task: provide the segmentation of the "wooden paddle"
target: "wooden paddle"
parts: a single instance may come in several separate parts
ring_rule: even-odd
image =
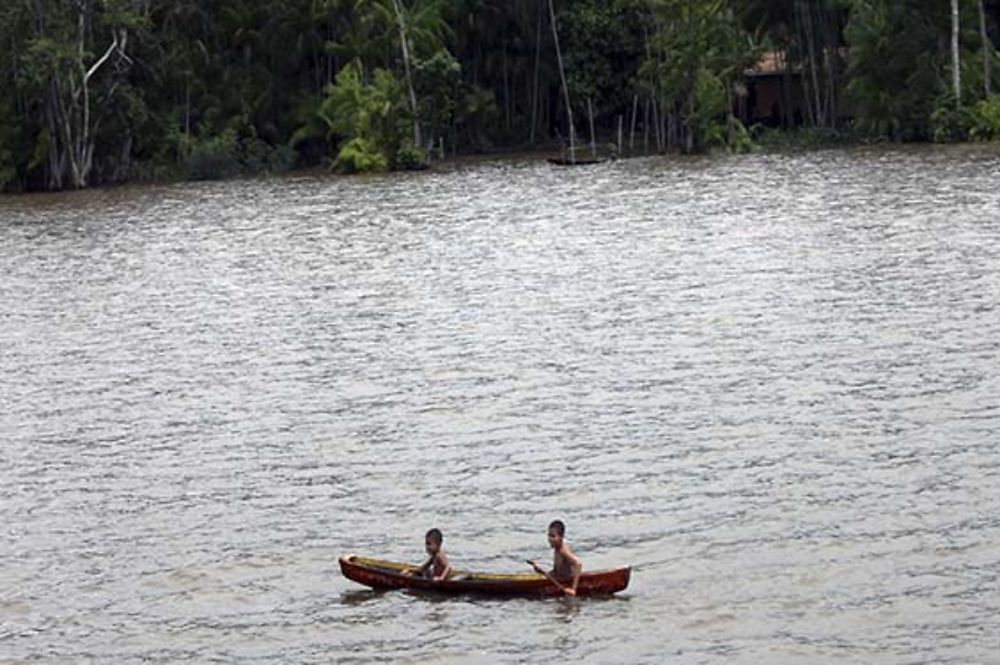
[[[542,568],[533,560],[526,560],[526,563],[532,567],[537,572],[545,577],[553,584],[565,595],[571,595],[569,589],[556,580],[551,574]]]

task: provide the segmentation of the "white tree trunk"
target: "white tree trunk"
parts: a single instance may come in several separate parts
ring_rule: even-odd
[[[986,16],[983,0],[979,0],[979,8],[980,28],[983,56],[984,91],[987,98],[991,95],[991,72],[990,61],[992,56],[993,48],[992,44],[989,38],[986,26]]]
[[[630,152],[634,151],[634,144],[637,112],[639,95],[636,93],[633,100],[632,117],[630,128],[630,140],[629,142]]]
[[[960,26],[959,17],[959,0],[951,0],[952,26],[951,44],[952,56],[952,71],[953,87],[957,105],[961,104],[961,83],[959,41]]]
[[[592,105],[591,99],[588,97],[587,103],[588,105],[588,111],[590,134],[590,147],[592,158],[596,158],[596,140],[594,123]]]
[[[557,62],[561,79],[566,107],[569,126],[570,156],[570,161],[575,163],[575,133],[572,110],[562,59],[553,4],[552,0],[549,0],[548,4],[557,58]]]
[[[56,71],[53,78],[55,120],[59,133],[62,151],[62,161],[68,169],[71,187],[78,189],[87,187],[93,166],[93,159],[99,115],[96,120],[92,107],[90,86],[91,80],[116,53],[120,59],[130,61],[124,51],[128,34],[124,31],[112,31],[112,42],[100,58],[88,67],[86,63],[86,28],[84,11],[81,7],[78,17],[77,53],[73,68],[68,73],[66,80]]]
[[[421,147],[421,135],[416,96],[412,81],[408,43],[406,35],[405,19],[400,4],[400,0],[392,0],[397,16],[405,73],[410,101],[411,112],[413,116],[413,125],[414,143],[416,147]]]

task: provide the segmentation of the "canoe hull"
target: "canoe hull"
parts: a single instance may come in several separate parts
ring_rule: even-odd
[[[597,158],[578,158],[574,160],[566,158],[552,158],[548,158],[548,162],[554,165],[563,166],[582,166],[602,163],[606,160]]]
[[[450,594],[475,594],[510,597],[541,597],[562,595],[561,590],[540,574],[494,574],[455,572],[445,581],[434,581],[419,576],[402,574],[404,569],[413,569],[418,566],[365,558],[351,555],[340,556],[340,567],[344,576],[360,584],[379,590],[408,589]],[[624,590],[629,583],[630,567],[611,570],[586,572],[581,575],[577,588],[577,596],[608,595]],[[568,585],[572,580],[559,580]]]

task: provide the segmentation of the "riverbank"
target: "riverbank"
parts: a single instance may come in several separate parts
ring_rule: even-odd
[[[850,132],[807,129],[793,131],[767,130],[757,132],[752,154],[804,153],[834,149],[874,149],[890,154],[897,151],[901,154],[926,152],[963,153],[978,157],[995,154],[1000,158],[1000,142],[967,142],[963,143],[897,142],[865,140]],[[324,166],[313,165],[307,167],[234,174],[223,178],[200,178],[162,177],[99,185],[79,190],[9,192],[0,194],[0,200],[9,204],[18,200],[79,200],[79,196],[88,192],[97,197],[106,196],[113,201],[119,193],[149,188],[158,188],[185,183],[239,181],[264,181],[305,178],[350,180],[369,176],[339,174]],[[433,160],[426,171],[444,173],[461,170],[496,161],[522,162],[527,161],[543,161],[561,154],[558,144],[523,146],[449,156]],[[708,158],[717,159],[735,155],[722,148],[693,155],[636,150],[619,156],[617,160],[654,159],[685,161]],[[383,172],[380,176],[411,175],[419,172],[403,171]]]

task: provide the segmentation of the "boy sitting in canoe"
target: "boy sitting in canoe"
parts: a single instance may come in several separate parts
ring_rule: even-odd
[[[582,562],[571,550],[564,540],[565,526],[561,520],[555,520],[548,526],[548,541],[554,553],[552,573],[545,571],[534,561],[529,562],[537,571],[548,577],[565,580],[572,578],[572,585],[566,586],[557,583],[566,595],[575,596],[580,576],[582,572]]]
[[[434,581],[441,581],[447,578],[451,572],[450,563],[442,548],[443,534],[439,529],[433,527],[425,534],[425,548],[429,558],[419,569],[420,575]],[[412,575],[414,571],[408,569],[403,571],[403,575]]]

